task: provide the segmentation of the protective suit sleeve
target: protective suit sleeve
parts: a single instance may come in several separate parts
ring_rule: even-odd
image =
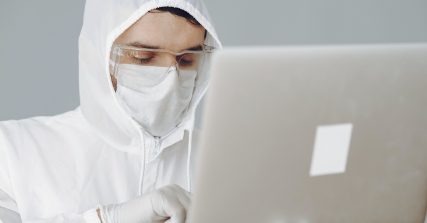
[[[4,142],[0,131],[0,223],[16,223],[21,222],[21,220],[15,200],[13,196],[11,183],[10,182],[10,178],[8,169],[8,162]]]
[[[10,163],[8,157],[6,143],[4,136],[0,129],[0,223],[19,223],[23,222],[34,223],[101,223],[97,215],[96,208],[87,211],[81,214],[61,214],[48,219],[39,219],[27,221],[28,220],[22,220],[15,197],[10,173]]]
[[[4,191],[0,188],[0,223],[20,223],[21,221],[20,215],[19,215],[15,201]]]
[[[57,215],[51,218],[42,219],[28,220],[24,220],[23,223],[101,223],[101,222],[98,217],[96,210],[96,208],[95,208],[82,213],[84,214],[79,214],[69,213]],[[10,223],[5,221],[4,223]],[[16,222],[11,222],[14,223]]]

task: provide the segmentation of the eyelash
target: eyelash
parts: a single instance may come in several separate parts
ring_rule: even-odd
[[[145,58],[141,58],[133,57],[133,60],[137,61],[140,64],[145,64],[150,63],[153,59],[154,57]],[[178,57],[176,60],[180,62],[178,63],[183,66],[190,66],[194,63],[192,62],[194,61],[188,60],[181,58]]]
[[[186,59],[181,59],[179,60],[181,65],[182,62],[184,64],[182,65],[189,66],[193,64],[193,61],[185,60]]]
[[[155,56],[145,57],[138,57],[134,55],[132,55],[130,56],[132,60],[142,64],[147,63],[149,63],[154,57]]]
[[[151,58],[133,58],[138,61],[137,62],[144,64],[144,63],[148,63],[153,59]]]

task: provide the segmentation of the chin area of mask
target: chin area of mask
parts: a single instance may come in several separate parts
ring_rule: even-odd
[[[193,95],[197,71],[183,71],[179,70],[175,67],[156,67],[125,64],[121,64],[117,74],[117,90],[116,92],[118,100],[123,107],[131,116],[137,122],[149,133],[153,136],[160,137],[165,136],[180,124],[185,116]]]

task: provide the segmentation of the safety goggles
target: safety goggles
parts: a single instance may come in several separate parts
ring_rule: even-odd
[[[203,45],[200,46],[200,50],[186,50],[178,53],[163,49],[156,49],[137,47],[118,44],[113,46],[110,65],[111,65],[113,75],[116,77],[120,69],[120,65],[124,64],[145,66],[160,67],[166,68],[175,66],[178,70],[185,71],[198,71],[209,55],[215,50],[214,47]]]

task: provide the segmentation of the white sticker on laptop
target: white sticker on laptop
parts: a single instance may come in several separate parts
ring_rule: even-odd
[[[347,161],[351,138],[353,126],[352,124],[346,123],[347,124],[328,125],[322,126],[318,126],[317,128],[311,164],[310,176],[316,176],[334,174],[344,173],[346,169]]]

